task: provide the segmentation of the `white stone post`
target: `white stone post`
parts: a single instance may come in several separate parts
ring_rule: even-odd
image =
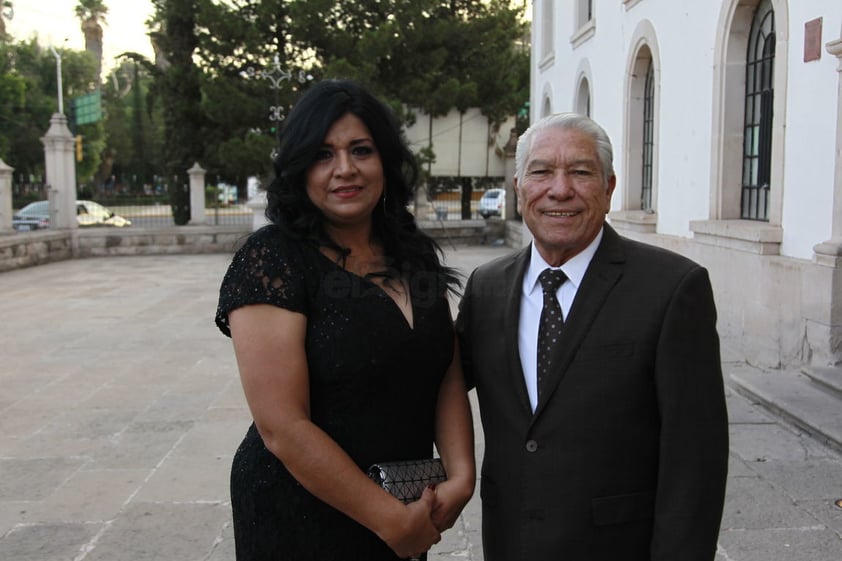
[[[195,225],[206,224],[205,201],[205,178],[206,170],[201,167],[197,161],[193,167],[188,170],[189,178],[190,200],[190,224]]]
[[[255,195],[246,203],[246,206],[251,209],[253,214],[252,225],[253,232],[270,222],[266,219],[265,212],[268,204],[266,191],[261,189],[257,191]]]
[[[0,234],[12,232],[12,175],[14,168],[10,167],[0,158]]]
[[[51,125],[45,136],[41,138],[45,151],[46,180],[54,194],[55,207],[51,209],[51,228],[78,228],[76,205],[76,170],[74,156],[75,139],[67,126],[67,117],[60,113],[55,113],[51,118]]]

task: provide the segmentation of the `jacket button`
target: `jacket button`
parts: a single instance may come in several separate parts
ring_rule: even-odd
[[[526,442],[526,450],[529,452],[533,452],[537,451],[538,447],[538,443],[534,440],[530,440]]]

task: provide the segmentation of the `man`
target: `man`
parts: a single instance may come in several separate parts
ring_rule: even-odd
[[[710,561],[714,558],[724,499],[728,452],[728,432],[713,295],[706,269],[679,255],[620,237],[605,221],[616,182],[611,143],[603,129],[585,116],[561,113],[542,119],[527,130],[517,144],[515,185],[518,208],[535,241],[527,248],[479,267],[469,278],[457,321],[466,376],[477,391],[486,443],[480,490],[483,512],[483,546],[485,561],[636,561],[641,560]],[[541,273],[547,268],[565,273],[547,273],[563,284],[542,289]],[[564,321],[541,322],[555,311]]]

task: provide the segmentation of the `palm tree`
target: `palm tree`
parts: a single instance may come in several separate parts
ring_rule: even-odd
[[[101,80],[102,54],[103,48],[103,30],[101,24],[106,22],[106,15],[109,9],[102,0],[80,0],[75,8],[75,13],[81,22],[81,29],[85,36],[85,46],[87,51],[93,54],[97,63],[96,82],[98,85]]]
[[[6,19],[12,20],[14,13],[13,8],[13,4],[11,0],[2,0],[0,3],[0,38],[6,35],[5,20]]]

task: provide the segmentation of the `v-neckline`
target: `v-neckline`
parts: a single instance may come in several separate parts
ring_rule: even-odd
[[[396,310],[403,320],[404,325],[411,331],[415,330],[414,322],[416,313],[413,297],[408,283],[403,285],[409,302],[408,315],[404,312],[404,308],[380,285],[371,280],[371,279],[348,270],[342,267],[334,260],[322,252],[317,246],[316,250],[318,254],[335,268],[344,273],[374,287],[382,296],[390,301],[392,307]]]

